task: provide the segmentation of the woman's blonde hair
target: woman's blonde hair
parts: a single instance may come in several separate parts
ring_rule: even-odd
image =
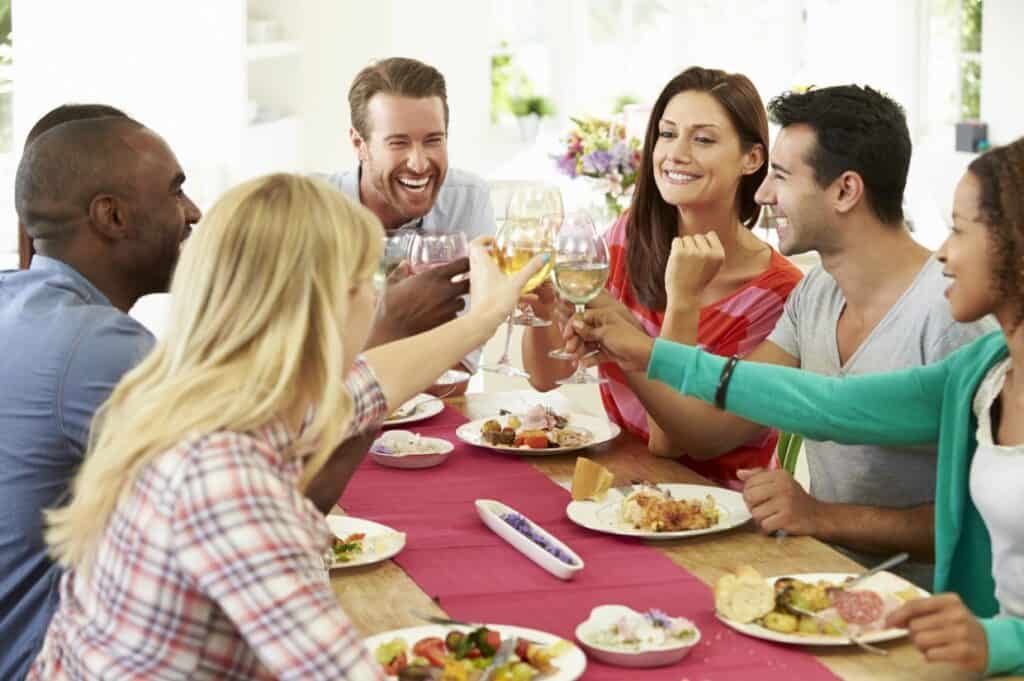
[[[150,461],[188,437],[221,430],[247,432],[283,418],[294,426],[310,406],[316,406],[312,419],[286,456],[313,449],[304,465],[301,486],[306,486],[344,436],[353,405],[344,385],[345,367],[342,337],[350,291],[373,276],[382,250],[382,229],[376,217],[321,181],[288,174],[275,174],[249,181],[228,191],[217,201],[185,245],[171,286],[172,304],[166,337],[138,367],[125,375],[95,417],[86,459],[72,485],[72,501],[65,507],[48,511],[46,538],[54,557],[65,567],[90,568],[98,543],[120,498]]]

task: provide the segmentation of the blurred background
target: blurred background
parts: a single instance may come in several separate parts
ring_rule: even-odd
[[[499,192],[507,183],[538,178],[559,182],[570,195],[588,192],[584,183],[557,174],[552,157],[563,152],[571,117],[594,115],[621,122],[631,133],[642,137],[649,106],[669,77],[694,64],[743,72],[751,78],[765,100],[788,89],[854,82],[881,88],[905,106],[916,148],[906,206],[919,240],[935,248],[944,236],[953,187],[978,143],[958,152],[954,143],[957,123],[984,121],[986,142],[994,145],[1024,134],[1024,95],[1019,72],[1024,65],[1024,2],[1017,0],[515,0],[360,1],[331,0],[0,0],[0,174],[5,188],[0,199],[0,268],[13,265],[16,246],[13,177],[26,132],[41,114],[64,102],[100,102],[118,106],[165,136],[189,174],[186,189],[204,209],[226,186],[270,170],[333,171],[352,167],[354,157],[348,142],[347,88],[354,74],[372,59],[398,55],[419,58],[439,68],[447,77],[451,110],[450,163],[487,177]]]

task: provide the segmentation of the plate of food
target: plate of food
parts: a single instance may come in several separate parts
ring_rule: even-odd
[[[495,417],[480,419],[464,424],[456,430],[457,437],[470,444],[499,451],[506,451],[524,455],[541,456],[579,450],[613,440],[620,432],[620,428],[606,419],[573,412],[560,413],[550,407],[539,404],[531,407],[521,414],[516,414],[503,410]]]
[[[340,515],[328,515],[326,520],[335,537],[332,547],[325,554],[324,558],[327,569],[346,568],[367,565],[388,559],[396,555],[404,548],[406,535],[385,525],[363,519]]]
[[[442,400],[426,393],[420,393],[404,403],[392,412],[382,423],[386,426],[417,422],[434,416],[444,411],[444,404]]]
[[[566,509],[569,518],[583,527],[605,533],[654,539],[671,539],[724,531],[742,525],[751,517],[740,493],[716,487],[690,484],[642,484],[625,490],[614,488],[608,490],[601,501],[582,500],[570,502]]]
[[[410,469],[426,468],[439,465],[445,461],[454,448],[453,444],[445,439],[427,437],[405,430],[392,430],[384,433],[374,441],[369,450],[369,456],[374,462],[387,467]]]
[[[700,640],[700,632],[691,620],[681,617],[673,617],[658,609],[639,612],[623,605],[603,605],[593,609],[588,619],[576,627],[575,636],[589,656],[600,661],[617,666],[639,668],[664,666],[675,664],[688,655]]]
[[[586,667],[586,657],[575,644],[548,633],[523,627],[489,624],[481,627],[432,625],[395,630],[368,637],[364,642],[389,679],[461,679],[479,681],[499,651],[509,653],[507,659],[496,666],[489,678],[493,681],[574,681],[581,677]]]
[[[929,596],[928,592],[890,572],[881,572],[848,589],[842,588],[843,583],[858,576],[852,573],[807,573],[764,578],[752,567],[744,566],[720,579],[715,588],[716,615],[726,625],[746,635],[776,642],[804,645],[837,646],[852,644],[851,635],[866,643],[877,643],[900,638],[907,634],[906,629],[884,628],[884,621],[888,614],[908,601]]]

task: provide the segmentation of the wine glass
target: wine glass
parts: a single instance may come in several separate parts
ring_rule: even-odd
[[[561,194],[557,187],[542,183],[528,183],[519,187],[511,193],[506,210],[506,218],[512,219],[519,218],[528,218],[539,219],[548,215],[560,215],[564,212]]]
[[[605,241],[598,233],[590,216],[582,211],[564,216],[555,243],[555,262],[553,270],[553,281],[560,296],[575,306],[576,314],[583,314],[587,303],[597,297],[604,288],[609,275],[609,253]],[[568,378],[557,381],[558,384],[593,384],[606,383],[607,379],[591,376],[583,368],[579,362],[575,372]],[[574,358],[563,350],[558,358]]]
[[[464,232],[437,232],[435,233],[417,233],[412,238],[409,247],[409,258],[413,273],[417,274],[427,270],[447,264],[457,259],[468,255],[468,244]]]
[[[510,346],[513,321],[513,316],[511,312],[506,319],[506,335],[503,352],[497,363],[480,365],[481,370],[512,377],[529,378],[529,373],[512,365],[510,355]],[[506,271],[503,260],[499,252],[498,243],[503,237],[507,221],[503,219],[498,219],[495,244],[490,254],[502,271]]]
[[[546,220],[551,221],[556,232],[564,211],[561,193],[557,187],[544,183],[525,183],[511,193],[506,209],[506,218],[512,220]],[[547,326],[535,316],[530,305],[522,304],[520,312],[514,318],[514,323],[521,325],[538,326]]]
[[[560,218],[553,220],[546,216],[541,218],[507,218],[503,229],[497,234],[495,247],[499,265],[506,274],[513,274],[523,268],[535,255],[546,253],[551,256],[548,261],[528,282],[522,292],[526,294],[538,287],[549,275],[553,264],[555,231]],[[513,323],[521,326],[543,327],[550,326],[551,322],[537,317],[529,305],[525,305],[519,314],[513,317]]]
[[[384,247],[380,263],[381,269],[386,277],[390,277],[401,262],[409,260],[410,246],[416,232],[408,229],[400,229],[395,231],[386,233],[383,239]]]

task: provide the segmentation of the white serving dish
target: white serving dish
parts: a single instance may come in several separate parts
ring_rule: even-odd
[[[604,501],[571,501],[566,508],[567,516],[576,524],[595,531],[616,535],[658,540],[664,540],[695,536],[725,531],[746,523],[751,517],[741,493],[717,487],[701,485],[660,483],[657,487],[671,493],[675,499],[702,499],[708,494],[714,498],[720,513],[719,523],[707,529],[670,532],[657,532],[638,529],[621,519],[621,503],[629,496],[614,488],[608,491]]]
[[[424,437],[412,432],[403,430],[395,430],[383,433],[371,446],[369,453],[370,457],[374,462],[387,467],[410,469],[428,468],[444,463],[454,448],[454,444],[444,439]],[[405,447],[402,443],[407,443],[413,440],[434,445],[442,451],[389,453],[378,451],[379,448],[386,447],[392,448],[396,446]]]
[[[569,580],[584,567],[584,562],[572,549],[528,518],[524,517],[530,524],[534,531],[543,536],[549,542],[563,551],[574,560],[574,564],[567,564],[543,548],[504,520],[501,515],[519,512],[498,501],[487,499],[479,499],[474,502],[478,513],[484,524],[535,563],[560,579]]]
[[[700,630],[694,627],[696,634],[692,640],[659,647],[643,648],[633,651],[599,645],[589,640],[598,632],[608,628],[624,615],[634,614],[641,615],[636,611],[621,605],[603,605],[593,609],[588,619],[577,626],[575,634],[577,640],[591,658],[616,666],[637,668],[658,667],[672,665],[685,658],[701,639]]]

